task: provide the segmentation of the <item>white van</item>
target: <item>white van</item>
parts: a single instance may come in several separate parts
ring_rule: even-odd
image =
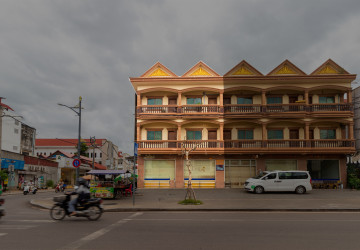
[[[254,192],[258,194],[265,192],[288,191],[296,192],[298,194],[303,194],[308,191],[312,191],[311,179],[310,175],[308,171],[300,171],[290,170],[288,171],[267,171],[260,173],[257,177],[247,179],[244,185],[245,189],[248,191]]]

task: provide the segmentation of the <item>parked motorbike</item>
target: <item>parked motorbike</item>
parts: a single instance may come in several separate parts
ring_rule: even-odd
[[[36,194],[37,190],[37,187],[28,185],[25,185],[24,187],[23,194],[26,195],[29,193],[31,193]]]
[[[3,205],[5,201],[3,198],[0,198],[0,218],[5,215],[5,208],[4,210]]]
[[[57,184],[57,186],[55,188],[55,193],[62,192],[66,191],[65,190],[64,186],[59,184]]]
[[[99,219],[103,212],[102,203],[102,199],[98,198],[90,199],[82,203],[76,205],[76,217],[85,217],[90,220],[94,221]],[[51,218],[55,220],[63,220],[66,215],[70,217],[70,212],[68,211],[69,205],[71,198],[71,193],[65,193],[65,195],[52,198],[56,204],[51,208],[50,213]]]

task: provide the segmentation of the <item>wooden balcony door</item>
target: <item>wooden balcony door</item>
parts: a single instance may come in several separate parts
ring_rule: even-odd
[[[290,140],[298,140],[299,138],[299,129],[291,129],[289,130],[290,136]],[[300,142],[296,141],[290,141],[290,147],[298,147],[298,143]]]
[[[177,97],[169,97],[168,101],[168,105],[170,105],[172,106],[168,108],[168,112],[172,113],[176,113],[177,111],[177,107],[175,107],[173,106],[177,106]]]
[[[176,144],[178,143],[172,141],[176,141],[177,139],[177,130],[168,130],[168,140],[170,140],[168,147],[171,148],[176,148]]]
[[[217,140],[217,130],[211,129],[213,130],[208,130],[208,140]],[[217,143],[215,142],[209,142],[209,143],[208,147],[211,148],[215,148],[217,147]]]

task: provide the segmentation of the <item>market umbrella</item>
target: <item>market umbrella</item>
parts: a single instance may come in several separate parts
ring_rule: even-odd
[[[119,175],[115,178],[114,177],[114,181],[119,181],[123,178],[121,174]]]
[[[92,175],[88,175],[81,177],[86,180],[90,180],[94,178]]]

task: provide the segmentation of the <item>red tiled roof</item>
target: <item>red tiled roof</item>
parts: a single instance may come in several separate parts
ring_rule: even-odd
[[[11,107],[5,104],[0,102],[0,105],[6,109],[10,109],[10,110],[14,111]]]
[[[104,170],[108,169],[107,168],[107,167],[95,162],[94,161],[94,165],[95,169]],[[90,165],[92,166],[92,159],[84,156],[80,156],[80,159],[84,161]]]
[[[63,139],[58,138],[54,139],[36,139],[35,142],[35,146],[38,147],[54,146],[63,147],[67,147],[76,146],[78,142],[78,139]],[[100,147],[105,139],[96,139],[95,144]],[[81,139],[82,143],[83,141],[88,145],[90,145],[90,139]]]
[[[69,153],[59,150],[55,151],[57,152],[52,153],[49,157],[58,153],[62,154],[69,158],[71,158],[75,155],[70,153]]]

